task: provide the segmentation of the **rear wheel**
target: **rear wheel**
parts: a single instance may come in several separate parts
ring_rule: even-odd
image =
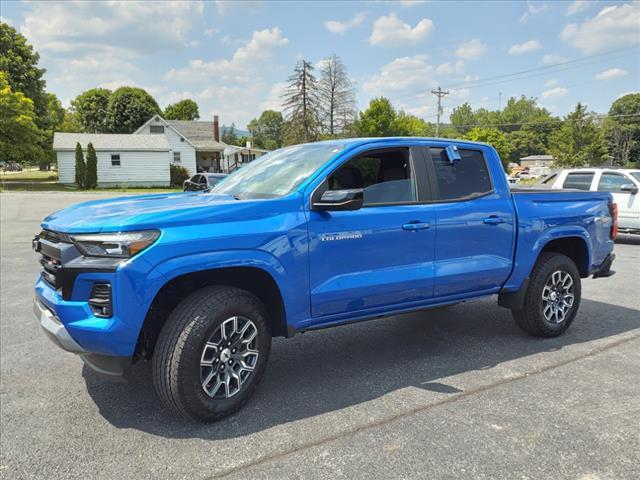
[[[233,287],[212,286],[204,288],[187,297],[171,314],[160,334],[153,357],[154,383],[163,404],[180,415],[202,421],[214,421],[235,412],[246,402],[258,384],[266,366],[270,351],[271,340],[265,310],[260,300],[250,293]]]
[[[512,314],[518,326],[531,335],[542,337],[554,337],[563,333],[572,323],[577,313],[581,298],[581,279],[575,263],[569,258],[561,254],[546,252],[541,254],[532,272],[524,303],[522,310],[512,310]]]

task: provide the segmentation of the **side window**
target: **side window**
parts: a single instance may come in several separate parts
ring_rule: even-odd
[[[199,183],[201,178],[201,175],[195,175],[189,180],[193,183]]]
[[[173,152],[173,162],[177,164],[180,163],[181,163],[181,152]]]
[[[491,192],[493,189],[490,174],[482,152],[474,150],[459,149],[462,159],[455,162],[450,162],[443,148],[430,148],[430,155],[435,173],[435,178],[438,189],[436,199],[441,200],[456,200],[470,198]]]
[[[114,166],[121,166],[120,154],[111,154],[111,165]]]
[[[207,182],[207,177],[204,175],[203,174],[200,178],[199,183],[201,184],[205,184],[206,186]]]
[[[570,189],[589,190],[594,176],[594,172],[573,172],[568,174],[563,184],[563,188]]]
[[[394,203],[407,203],[416,201],[416,195],[415,182],[411,171],[408,149],[395,149],[376,152],[366,153],[348,162],[331,175],[328,180],[330,190],[353,189],[363,189],[364,205],[370,205]]]
[[[621,187],[624,185],[634,184],[631,180],[620,174],[608,172],[602,174],[598,186],[598,191],[603,192],[622,193]]]

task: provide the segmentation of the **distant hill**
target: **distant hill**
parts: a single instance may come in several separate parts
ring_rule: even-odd
[[[248,131],[246,130],[242,130],[236,127],[236,133],[238,137],[246,136],[249,137],[250,135]],[[221,126],[220,129],[220,135],[222,136],[227,130],[231,128],[230,126]]]

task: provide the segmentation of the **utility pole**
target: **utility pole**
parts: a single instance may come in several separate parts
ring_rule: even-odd
[[[431,93],[438,97],[437,116],[436,129],[435,136],[439,138],[440,117],[443,111],[441,104],[441,99],[450,93],[448,90],[444,91],[439,86],[437,90],[431,90]]]
[[[499,96],[498,109],[500,112],[501,108],[501,104],[502,92],[499,92]]]

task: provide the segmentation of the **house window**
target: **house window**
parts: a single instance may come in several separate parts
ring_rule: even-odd
[[[173,162],[176,163],[181,163],[181,152],[173,152]]]
[[[160,125],[151,125],[150,128],[150,133],[153,134],[164,134],[164,126]]]
[[[185,141],[183,137],[180,137],[180,141],[183,142]]]
[[[120,154],[112,154],[111,157],[111,165],[114,166],[121,166]]]

